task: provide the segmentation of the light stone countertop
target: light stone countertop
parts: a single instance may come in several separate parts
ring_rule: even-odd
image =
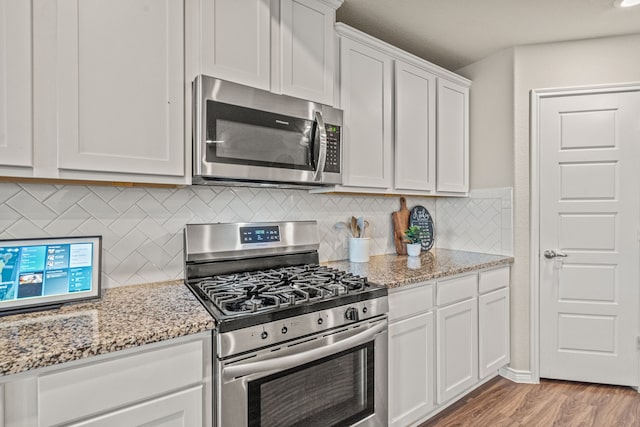
[[[354,263],[347,260],[326,262],[327,266],[341,270],[348,271],[354,274],[367,277],[369,282],[382,285],[388,288],[395,288],[415,283],[422,282],[478,270],[512,264],[514,257],[434,248],[427,252],[423,251],[419,257],[409,257],[405,255],[390,254],[371,256],[368,263]]]
[[[143,345],[206,331],[216,327],[213,319],[181,281],[172,281],[105,289],[99,301],[71,304],[58,309],[0,317],[0,376],[7,375]]]

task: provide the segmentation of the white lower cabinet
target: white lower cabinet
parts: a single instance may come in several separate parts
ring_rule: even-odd
[[[36,370],[28,373],[3,378],[4,396],[0,403],[5,409],[0,425],[4,427],[49,426],[65,425],[80,426],[190,426],[212,425],[211,358],[211,334],[207,332],[187,337],[180,338]]]
[[[498,369],[506,365],[510,362],[510,330],[509,289],[506,287],[501,289],[479,296],[478,300],[479,316],[479,371],[480,379],[484,379],[493,373]]]
[[[433,371],[434,359],[434,321],[432,311],[394,323],[389,326],[389,410],[390,416],[389,425],[394,426],[404,426],[428,413],[434,407],[434,375]]]
[[[478,379],[478,314],[476,297],[437,309],[437,400],[440,405],[464,391],[476,383]]]
[[[70,424],[70,427],[104,427],[133,425],[137,426],[172,427],[190,427],[203,425],[201,404],[202,398],[202,385],[140,404],[84,421]]]
[[[430,282],[409,287],[392,290],[389,295],[389,426],[405,426],[424,417],[433,409],[435,401],[434,352],[435,338],[433,304],[433,293],[434,285]]]
[[[432,282],[426,282],[389,290],[389,426],[401,426],[418,425],[458,400],[490,378],[498,374],[498,370],[509,363],[509,266],[485,270],[478,273],[467,273]]]

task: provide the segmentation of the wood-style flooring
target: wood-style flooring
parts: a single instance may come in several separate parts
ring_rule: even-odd
[[[488,427],[511,427],[526,426],[545,427],[549,426],[562,427],[568,426],[593,427],[640,427],[640,394],[633,388],[551,380],[542,380],[540,385],[522,384],[515,383],[498,376],[434,418],[418,427],[448,427],[459,426]]]

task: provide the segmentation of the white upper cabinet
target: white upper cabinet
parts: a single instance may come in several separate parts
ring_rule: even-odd
[[[311,100],[330,105],[334,105],[335,39],[334,27],[335,19],[335,7],[331,7],[316,0],[281,0],[280,18],[281,44],[282,48],[280,65],[282,81],[281,86],[282,93],[304,99]]]
[[[184,176],[184,94],[183,83],[184,15],[183,0],[58,0],[56,29],[57,49],[57,71],[53,76],[58,87],[57,109],[58,166],[60,170]]]
[[[201,0],[200,12],[202,37],[201,36],[202,61],[201,70],[204,74],[266,90],[270,90],[270,81],[271,13],[270,0]]]
[[[469,88],[445,79],[438,79],[438,115],[437,138],[438,143],[437,152],[437,191],[446,192],[467,193],[469,188]]]
[[[436,178],[436,76],[423,69],[400,61],[395,61],[395,172],[394,189],[401,190],[434,191]]]
[[[339,72],[340,80],[340,108],[344,110],[343,131],[344,156],[343,163],[343,185],[311,191],[316,192],[343,192],[461,196],[467,195],[469,186],[469,165],[468,102],[470,81],[339,22],[335,27],[339,38],[340,54]]]
[[[391,107],[392,85],[392,61],[388,56],[372,48],[347,38],[340,38],[340,51],[341,107],[344,111],[342,132],[344,160],[344,186],[383,188],[383,190],[392,187],[392,111]]]
[[[31,33],[31,2],[24,0],[0,0],[0,165],[7,166],[16,166],[15,174],[31,173],[33,145],[32,132],[32,100]],[[26,171],[20,172],[20,167],[27,167]]]
[[[199,73],[274,92],[314,101],[330,105],[334,105],[335,39],[333,26],[335,22],[335,10],[342,4],[342,0],[200,0],[199,19],[200,33],[200,51],[195,54],[200,56]]]
[[[185,144],[184,0],[60,0],[42,1],[0,0],[0,132],[0,176],[9,176],[98,181],[185,184],[189,181],[186,171]]]

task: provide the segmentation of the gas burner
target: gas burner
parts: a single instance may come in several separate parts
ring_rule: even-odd
[[[269,310],[322,300],[336,298],[347,294],[364,290],[367,284],[366,279],[352,274],[322,266],[305,264],[305,265],[241,273],[230,275],[221,275],[205,279],[197,285],[225,315],[245,314]]]
[[[334,296],[337,296],[348,293],[348,289],[344,286],[340,284],[335,283],[331,283],[327,285],[326,284],[326,288],[331,291]]]

